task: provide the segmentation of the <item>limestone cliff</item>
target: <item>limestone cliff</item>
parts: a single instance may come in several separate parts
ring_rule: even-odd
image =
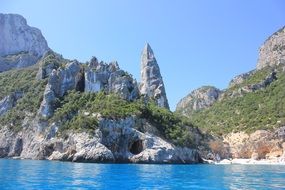
[[[53,70],[49,78],[48,83],[45,88],[44,97],[39,110],[39,114],[43,117],[51,117],[55,109],[56,99],[61,97],[65,95],[66,94],[68,90],[79,89],[81,88],[81,83],[84,79],[83,76],[83,72],[80,64],[76,61],[68,63],[65,67],[64,69],[60,68],[57,70]]]
[[[246,133],[242,131],[240,132],[234,132],[227,134],[222,137],[212,139],[208,141],[208,145],[211,151],[205,151],[203,157],[207,159],[212,159],[218,161],[221,159],[225,159],[238,158],[258,160],[260,159],[277,160],[285,159],[285,127],[282,127],[272,131],[264,130],[258,130],[254,132],[250,133]]]
[[[95,92],[103,91],[107,93],[113,93],[117,94],[126,100],[132,101],[138,98],[139,94],[137,83],[132,77],[132,76],[125,71],[121,70],[117,62],[115,62],[108,64],[102,62],[98,62],[97,58],[93,57],[88,65],[85,70],[85,87],[84,92],[92,92],[97,93]]]
[[[34,27],[30,27],[24,17],[16,14],[0,14],[0,72],[1,72],[15,68],[21,68],[29,66],[35,64],[40,57],[47,51],[49,50],[47,43],[40,30]]]
[[[148,43],[147,43],[144,48],[142,53],[141,62],[141,78],[140,89],[140,93],[148,98],[155,100],[158,106],[163,107],[169,109],[168,101],[166,95],[166,93],[162,77],[160,71],[160,69],[158,65],[155,57],[153,51]]]
[[[285,64],[285,27],[283,27],[280,29],[268,38],[260,48],[259,52],[259,56],[257,65],[257,69],[261,69],[267,66],[279,65],[280,64]]]
[[[35,130],[37,126],[26,128],[19,132],[14,132],[6,127],[0,128],[0,157],[18,157],[28,159],[43,159],[67,161],[80,162],[123,162],[146,163],[196,163],[201,162],[200,157],[197,151],[189,148],[185,148],[177,147],[161,138],[152,134],[143,131],[139,131],[136,125],[144,125],[140,119],[133,117],[117,120],[104,119],[104,118],[99,119],[99,127],[93,135],[83,132],[75,133],[70,131],[63,136],[55,136],[56,132],[60,126],[53,124],[47,129],[44,134]]]

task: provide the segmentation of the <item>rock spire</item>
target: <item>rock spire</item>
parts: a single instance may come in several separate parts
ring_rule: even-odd
[[[153,99],[156,103],[158,106],[163,107],[169,109],[168,101],[166,95],[165,89],[159,66],[158,65],[155,57],[153,51],[148,43],[147,43],[144,48],[142,53],[141,60],[141,76],[140,93],[148,98]]]

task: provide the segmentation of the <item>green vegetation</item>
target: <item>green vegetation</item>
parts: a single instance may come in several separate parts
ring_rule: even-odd
[[[23,69],[18,69],[5,72],[0,74],[0,99],[4,98],[5,96],[9,95],[14,92],[23,92],[23,97],[17,101],[17,105],[11,110],[1,117],[0,118],[0,124],[5,125],[9,124],[9,126],[18,131],[22,122],[26,115],[29,114],[35,115],[39,107],[42,100],[44,89],[46,84],[46,80],[42,80],[40,81],[36,80],[36,75],[38,68],[35,66]]]
[[[275,81],[267,87],[265,89],[243,95],[242,97],[230,98],[225,98],[221,101],[216,102],[213,106],[208,109],[196,112],[197,113],[192,114],[190,118],[194,125],[209,132],[220,134],[228,133],[232,131],[241,131],[252,132],[259,129],[273,129],[273,128],[285,125],[285,75],[281,68],[278,68],[277,76],[278,80]],[[265,69],[258,71],[241,85],[242,86],[259,82],[267,76],[271,70],[270,68],[265,68]]]
[[[260,70],[255,71],[250,77],[246,79],[240,84],[238,84],[234,86],[229,89],[228,89],[226,93],[232,92],[232,91],[244,86],[255,84],[259,83],[260,82],[266,78],[274,69],[275,68],[270,67],[266,67]]]
[[[157,107],[153,101],[145,104],[142,98],[131,103],[114,94],[105,94],[104,92],[96,93],[84,93],[76,91],[70,91],[62,99],[58,99],[55,103],[58,108],[55,112],[54,116],[47,121],[52,122],[58,122],[62,125],[59,131],[63,133],[68,130],[81,131],[87,131],[91,133],[98,127],[98,122],[97,115],[99,114],[104,118],[115,119],[125,118],[129,116],[135,116],[146,119],[157,128],[163,138],[171,140],[174,144],[188,146],[193,146],[194,139],[193,130],[191,123],[178,115],[173,113],[166,109]],[[17,105],[12,109],[2,116],[0,118],[0,125],[7,125],[16,131],[21,129],[22,122],[26,116],[33,118],[36,114],[40,106],[42,100],[45,87],[47,80],[36,80],[36,75],[39,67],[36,65],[28,68],[8,71],[0,74],[0,99],[14,92],[23,92],[23,97],[17,101]],[[58,63],[60,67],[62,61],[57,56],[52,53],[46,56],[42,61],[41,64],[52,63]]]
[[[63,99],[59,101],[59,107],[55,112],[54,116],[50,118],[50,122],[61,122],[62,124],[61,133],[67,130],[84,131],[93,132],[98,126],[97,115],[100,114],[102,118],[116,119],[125,118],[129,116],[135,116],[146,119],[156,127],[163,137],[170,140],[176,145],[193,146],[194,140],[192,125],[186,119],[173,113],[166,109],[156,106],[154,102],[144,103],[142,99],[133,102],[129,102],[120,98],[119,96],[112,94],[107,95],[102,92],[96,94],[94,93],[83,93],[76,91],[70,91]]]
[[[113,94],[107,95],[102,92],[98,93],[81,93],[77,91],[70,91],[59,103],[59,108],[55,112],[54,116],[49,120],[54,121],[60,121],[63,125],[62,130],[70,129],[75,130],[85,130],[94,129],[94,127],[98,126],[98,122],[94,114],[98,114],[100,113],[103,117],[112,119],[123,118],[132,115],[138,114],[137,111],[139,110],[136,103],[132,102],[128,102],[124,100]],[[84,120],[84,122],[80,122]]]
[[[164,108],[163,108],[156,106],[154,102],[149,102],[148,104],[142,107],[141,106],[142,117],[148,119],[160,132],[165,138],[170,140],[175,144],[177,145],[190,147],[195,146],[195,140],[194,133],[198,131],[194,131],[194,130],[198,130],[193,128],[191,122],[190,124],[189,119],[178,114],[172,112]]]
[[[44,67],[45,66],[51,65],[52,66],[55,68],[63,67],[68,61],[69,60],[62,59],[64,58],[60,55],[59,55],[52,51],[50,51],[46,53],[44,57],[40,60],[39,64]]]

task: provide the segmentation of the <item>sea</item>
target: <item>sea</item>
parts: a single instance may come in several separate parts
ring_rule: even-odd
[[[188,189],[221,190],[225,189],[238,190],[248,190],[255,189],[260,190],[281,189],[285,189],[285,166],[279,165],[208,165],[204,164],[188,165],[175,165],[167,164],[163,165],[151,164],[107,164],[62,162],[52,161],[20,160],[4,159],[0,159],[0,190],[5,189],[33,189],[37,190],[44,189],[74,189],[78,190],[82,189],[121,189],[125,190],[130,189]]]

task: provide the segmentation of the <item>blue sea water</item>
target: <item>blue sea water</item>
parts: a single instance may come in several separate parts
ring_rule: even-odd
[[[237,189],[243,189],[247,190],[256,189],[260,190],[265,189],[285,189],[285,166],[261,165],[156,165],[134,164],[102,164],[80,163],[59,162],[45,161],[21,160],[14,160],[0,159],[0,189],[80,189],[172,189],[203,189],[208,190]]]

